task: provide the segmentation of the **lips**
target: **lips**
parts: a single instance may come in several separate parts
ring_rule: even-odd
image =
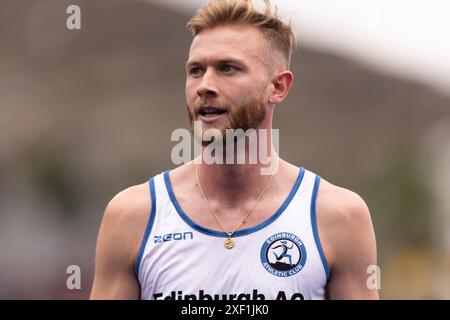
[[[214,117],[225,113],[228,111],[225,109],[212,106],[204,106],[199,109],[198,114],[204,117]]]

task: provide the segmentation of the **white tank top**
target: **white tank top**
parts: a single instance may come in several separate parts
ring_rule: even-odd
[[[141,299],[170,300],[272,300],[325,299],[325,287],[329,277],[330,271],[321,246],[316,221],[316,212],[315,205],[320,177],[312,172],[301,167],[296,181],[290,193],[281,206],[270,218],[253,227],[236,231],[233,236],[235,246],[232,250],[224,248],[224,241],[228,235],[224,232],[208,229],[193,222],[183,210],[178,203],[170,182],[168,171],[163,172],[149,179],[150,195],[153,203],[144,237],[136,260],[135,271],[141,287]]]

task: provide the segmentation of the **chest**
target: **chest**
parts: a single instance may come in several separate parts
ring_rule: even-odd
[[[256,192],[254,196],[247,200],[241,201],[225,200],[212,195],[208,198],[209,206],[201,193],[197,190],[193,191],[183,187],[175,188],[179,205],[190,219],[196,223],[210,229],[222,229],[217,220],[229,231],[238,230],[255,226],[263,222],[273,215],[276,211],[280,209],[288,196],[290,190],[289,186],[280,188],[274,188],[258,201]],[[245,223],[240,224],[245,217],[246,219]]]

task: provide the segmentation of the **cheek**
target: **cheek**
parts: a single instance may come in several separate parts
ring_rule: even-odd
[[[191,83],[186,83],[185,90],[185,95],[186,99],[188,102],[193,101],[194,98],[195,100],[196,94],[197,96],[196,91],[194,87]]]
[[[242,86],[236,88],[235,94],[231,96],[230,97],[230,101],[232,101],[234,105],[239,106],[245,104],[246,104],[250,101],[254,101],[256,99],[259,101],[264,102],[260,100],[265,100],[266,95],[264,95],[265,91],[263,86],[259,84],[260,85]]]
[[[237,106],[248,100],[250,96],[254,94],[254,87],[248,83],[234,83],[231,85],[225,85],[221,87],[221,93],[222,97],[231,103]]]

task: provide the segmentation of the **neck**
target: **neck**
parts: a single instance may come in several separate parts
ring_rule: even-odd
[[[222,163],[213,163],[207,158],[211,156],[211,147],[203,147],[202,154],[193,161],[198,167],[198,172],[200,183],[206,194],[211,201],[220,201],[222,206],[228,206],[232,207],[239,203],[243,203],[258,196],[272,174],[276,175],[279,163],[278,156],[273,147],[271,136],[271,130],[267,130],[267,136],[264,138],[258,137],[258,147],[245,145],[239,156],[245,159],[245,163],[237,162],[238,156],[228,157],[234,161],[227,164],[226,157],[227,150],[236,150],[238,145],[236,141],[233,142],[232,148],[225,148],[214,150],[221,154]],[[257,154],[256,161],[249,161],[255,158],[254,153],[256,148]],[[264,155],[260,155],[261,150],[266,151]],[[214,159],[217,159],[217,153]]]

